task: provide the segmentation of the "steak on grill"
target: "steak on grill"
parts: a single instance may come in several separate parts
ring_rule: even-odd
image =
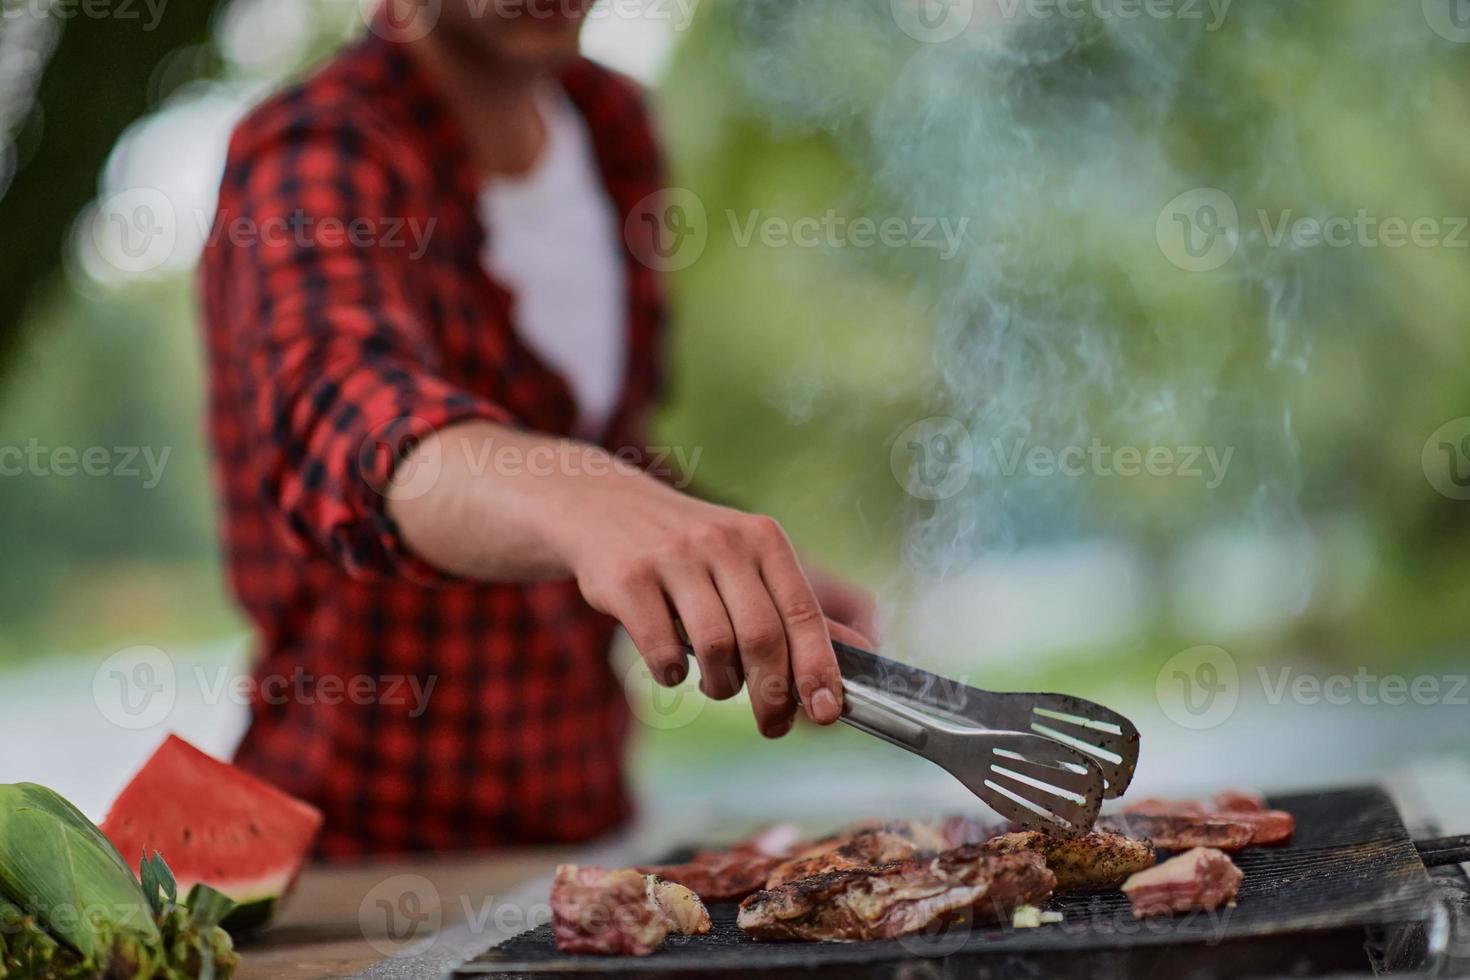
[[[1132,838],[1149,840],[1158,848],[1166,850],[1185,850],[1196,847],[1209,847],[1227,851],[1238,851],[1250,845],[1256,836],[1255,825],[1236,818],[1238,814],[1220,815],[1200,815],[1125,813],[1101,818],[1096,826]]]
[[[741,903],[737,921],[742,930],[757,938],[820,941],[855,941],[889,939],[922,931],[931,925],[971,916],[984,921],[1004,921],[1019,906],[1044,902],[1050,895],[1056,881],[1039,853],[996,854],[986,851],[983,845],[971,844],[929,857],[913,858],[884,866],[832,871],[792,881],[753,894]]]
[[[647,866],[638,870],[682,885],[694,891],[706,902],[736,901],[763,887],[773,869],[788,859],[797,845],[797,829],[789,824],[781,824],[767,829],[724,850],[702,850],[697,852],[689,862],[673,865]]]
[[[1264,796],[1257,791],[1236,789],[1222,791],[1214,794],[1211,800],[1215,810],[1222,812],[1261,812],[1268,809]]]
[[[1225,853],[1214,848],[1195,848],[1130,877],[1122,889],[1132,902],[1134,918],[1141,918],[1195,910],[1209,910],[1233,903],[1244,875]]]
[[[986,850],[999,854],[1025,852],[1040,853],[1056,879],[1056,890],[1060,892],[1087,889],[1116,888],[1133,874],[1153,866],[1156,860],[1154,845],[1148,841],[1131,839],[1120,834],[1104,831],[1094,831],[1075,837],[1055,836],[1036,831],[1022,831],[996,836],[983,845]]]
[[[1293,837],[1295,826],[1294,817],[1288,812],[1276,810],[1262,810],[1251,812],[1229,812],[1229,817],[1250,825],[1253,829],[1251,846],[1268,846],[1286,843]]]
[[[1287,812],[1267,809],[1264,798],[1254,791],[1230,790],[1215,794],[1208,803],[1190,800],[1176,801],[1150,798],[1136,801],[1123,808],[1127,826],[1149,827],[1164,837],[1156,837],[1147,830],[1139,830],[1164,849],[1183,849],[1194,846],[1211,846],[1226,850],[1237,850],[1245,846],[1264,846],[1284,843],[1290,840],[1294,832],[1294,818]],[[1246,835],[1242,829],[1225,830],[1218,822],[1190,823],[1191,818],[1203,821],[1226,821],[1250,826],[1252,834],[1242,843],[1237,842]],[[1165,843],[1166,838],[1175,843]]]
[[[773,888],[785,882],[811,877],[821,873],[890,864],[936,848],[924,848],[907,835],[883,828],[858,832],[844,838],[831,839],[805,851],[801,856],[782,863],[773,868],[764,883],[764,888]]]
[[[792,859],[775,867],[765,879],[765,888],[826,872],[878,866],[987,840],[994,833],[989,827],[967,816],[952,816],[936,823],[912,820],[891,821],[879,824],[862,824],[830,837],[824,838],[798,849]]]
[[[630,869],[611,870],[602,867],[558,866],[551,890],[552,925],[555,944],[563,952],[615,955],[648,955],[671,933],[692,934],[708,932],[711,923],[706,909],[692,890]]]
[[[1194,800],[1174,800],[1152,797],[1131,801],[1123,807],[1122,812],[1126,814],[1142,814],[1158,816],[1204,816],[1210,813],[1213,808]]]

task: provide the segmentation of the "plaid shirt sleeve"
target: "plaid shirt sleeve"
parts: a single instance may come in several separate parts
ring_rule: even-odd
[[[416,274],[414,250],[402,237],[376,233],[404,219],[410,198],[388,147],[374,147],[367,129],[338,118],[313,118],[309,114],[283,120],[265,131],[236,135],[257,145],[232,148],[239,172],[227,176],[211,248],[227,250],[216,259],[226,315],[224,348],[235,373],[252,470],[268,509],[282,518],[292,545],[326,554],[355,577],[402,577],[431,582],[446,577],[406,552],[383,505],[400,463],[425,434],[468,419],[512,422],[508,411],[447,381],[436,368],[437,357],[409,295]]]

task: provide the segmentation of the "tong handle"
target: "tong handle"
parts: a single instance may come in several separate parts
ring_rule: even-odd
[[[899,747],[922,755],[929,740],[929,726],[919,715],[860,684],[847,680],[843,680],[844,706],[840,720],[854,728],[887,741]]]
[[[1452,864],[1470,862],[1470,834],[1425,840],[1415,840],[1415,846],[1426,867],[1436,867]]]

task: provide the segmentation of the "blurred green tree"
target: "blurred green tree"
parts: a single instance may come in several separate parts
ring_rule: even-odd
[[[67,5],[67,16],[45,4],[19,5],[5,14],[7,35],[24,41],[0,53],[17,67],[24,59],[39,58],[44,66],[33,92],[11,92],[13,132],[0,135],[0,158],[8,155],[14,172],[8,188],[0,189],[0,370],[19,342],[27,311],[46,289],[54,288],[74,219],[98,191],[99,174],[110,152],[128,126],[159,103],[174,86],[215,64],[208,32],[215,12],[225,0],[193,0],[168,6],[155,18],[143,4],[128,5],[129,16],[121,16],[121,7],[92,12],[93,5]]]

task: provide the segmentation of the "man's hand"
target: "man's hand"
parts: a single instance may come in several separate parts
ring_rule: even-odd
[[[822,568],[806,563],[806,574],[829,622],[829,631],[834,639],[870,649],[882,638],[877,622],[877,611],[873,595],[865,588]],[[847,636],[831,629],[832,623],[846,628]]]
[[[822,606],[780,525],[770,518],[750,515],[685,496],[642,474],[587,489],[579,514],[561,538],[563,550],[588,602],[621,621],[655,676],[667,686],[681,682],[687,674],[686,652],[673,620],[678,616],[699,661],[702,692],[716,700],[729,699],[746,684],[759,729],[770,738],[789,732],[795,712],[794,687],[812,720],[827,725],[840,715],[843,694]]]
[[[626,466],[614,465],[603,450],[559,441],[477,421],[436,434],[414,451],[421,461],[440,467],[440,478],[426,494],[387,504],[406,541],[422,558],[448,571],[493,581],[521,581],[567,575],[574,576],[589,604],[621,621],[657,680],[670,686],[687,676],[687,655],[675,622],[680,621],[700,663],[702,691],[711,698],[727,700],[747,684],[758,727],[768,737],[781,737],[792,727],[798,693],[809,717],[820,725],[835,722],[842,711],[841,681],[821,603],[782,528],[772,518],[749,515],[692,498]],[[823,589],[835,602],[835,619],[863,620],[862,603],[853,592],[840,600],[829,584]],[[524,464],[473,467],[473,460],[505,461],[515,456]],[[523,463],[537,453],[556,464],[539,469]]]

